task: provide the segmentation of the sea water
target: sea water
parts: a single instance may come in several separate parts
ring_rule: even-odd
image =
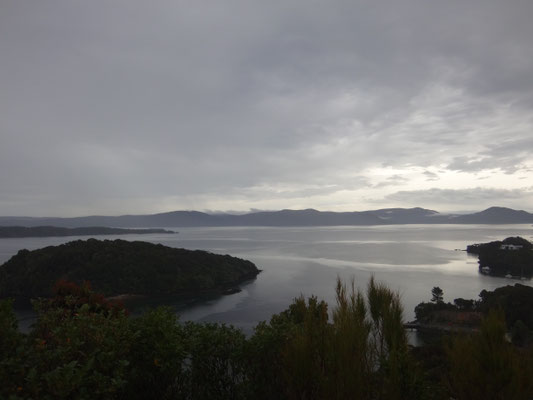
[[[457,298],[476,299],[482,289],[492,290],[501,286],[517,283],[516,280],[486,276],[479,273],[477,259],[464,251],[468,244],[500,240],[510,236],[521,236],[531,241],[533,237],[532,226],[525,225],[408,225],[321,227],[281,227],[174,228],[179,234],[165,234],[96,236],[97,239],[143,240],[172,247],[207,250],[219,254],[228,254],[253,261],[262,271],[256,279],[241,286],[242,291],[231,295],[201,300],[186,304],[167,298],[164,303],[174,308],[182,320],[230,323],[250,333],[259,321],[268,320],[272,314],[281,312],[299,295],[309,296],[313,295],[328,302],[331,310],[335,303],[335,283],[338,276],[348,284],[353,278],[357,287],[364,291],[371,275],[399,293],[404,307],[405,321],[414,319],[414,306],[423,301],[429,301],[432,287],[438,286],[443,289],[445,302]],[[19,250],[25,248],[30,250],[88,237],[57,237],[53,238],[32,238],[0,239],[0,263],[5,262]],[[523,281],[528,286],[532,281]]]

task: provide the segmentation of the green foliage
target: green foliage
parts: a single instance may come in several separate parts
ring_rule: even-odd
[[[468,300],[461,298],[456,298],[458,299],[454,299],[454,303],[455,307],[459,310],[470,311],[474,310],[476,307],[476,305],[473,299]]]
[[[203,400],[212,399],[242,399],[246,398],[247,377],[245,365],[245,356],[246,342],[244,334],[233,327],[216,324],[204,324],[186,323],[183,328],[187,356],[184,368],[185,380],[185,386],[182,394],[183,398]]]
[[[24,336],[18,332],[15,314],[13,313],[11,300],[0,300],[0,383],[0,398],[2,398],[2,394],[13,394],[18,393],[23,389],[19,384],[22,380],[24,376],[24,368],[17,362],[20,358],[18,354],[24,352]]]
[[[182,367],[187,355],[186,350],[184,331],[178,323],[176,314],[170,309],[163,307],[148,311],[139,317],[130,319],[129,327],[132,333],[133,344],[130,349],[128,356],[129,365],[128,378],[128,383],[125,390],[126,394],[125,398],[132,399],[156,398],[161,400],[177,398],[183,391],[185,378]]]
[[[309,399],[322,398],[323,387],[327,378],[327,358],[328,354],[331,328],[328,322],[327,304],[313,296],[306,301],[301,295],[291,305],[289,309],[294,326],[290,339],[287,343],[283,352],[283,371],[287,394],[289,398],[304,398]]]
[[[351,291],[339,280],[336,287],[337,304],[332,313],[332,323],[328,319],[327,304],[312,297],[306,301],[302,296],[296,298],[288,310],[272,318],[270,324],[261,324],[257,330],[251,342],[273,344],[275,349],[282,349],[281,357],[269,354],[268,359],[273,361],[272,368],[282,371],[282,381],[276,380],[277,396],[259,398],[319,399],[330,398],[342,399],[347,398],[369,399],[382,398],[392,399],[415,398],[419,395],[416,368],[409,355],[405,331],[403,327],[402,309],[398,295],[371,279],[365,296],[356,290],[353,281]],[[265,373],[269,376],[275,375],[275,371],[266,369]]]
[[[455,312],[459,309],[450,303],[446,303],[442,302],[438,303],[426,302],[422,302],[415,307],[415,316],[417,321],[421,323],[429,324],[440,323],[445,323],[449,321],[449,316],[447,313],[451,312]]]
[[[398,293],[393,292],[382,284],[376,284],[372,277],[367,288],[368,301],[372,322],[372,335],[371,342],[374,346],[374,357],[379,379],[376,388],[377,398],[395,399],[414,398],[420,396],[420,389],[418,383],[418,376],[408,352],[406,332],[403,326],[403,310]]]
[[[10,366],[16,373],[12,375],[11,386],[5,394],[14,392],[25,398],[65,399],[70,398],[88,399],[93,398],[112,398],[125,387],[129,363],[127,359],[128,351],[133,342],[128,325],[129,321],[124,311],[111,312],[106,302],[100,302],[98,296],[93,296],[89,289],[67,285],[63,285],[55,298],[46,301],[36,302],[39,317],[31,333],[24,337],[23,345],[9,360]],[[88,294],[87,302],[81,302],[79,296],[83,293]]]
[[[459,399],[519,399],[533,397],[533,357],[529,348],[517,348],[505,340],[505,325],[503,313],[490,312],[479,333],[455,338],[445,347],[435,345],[415,352],[409,349],[403,324],[403,311],[398,294],[371,278],[365,293],[357,290],[352,280],[350,288],[338,279],[336,289],[336,305],[329,314],[327,304],[315,297],[295,299],[288,309],[257,325],[253,336],[247,339],[241,331],[233,327],[217,324],[180,323],[172,310],[163,308],[149,311],[139,317],[130,317],[119,305],[108,302],[85,285],[80,286],[64,281],[56,286],[54,298],[35,303],[39,316],[30,333],[25,335],[18,333],[10,302],[0,301],[0,399],[183,399],[194,400],[217,399],[441,399],[453,397]],[[527,326],[518,320],[513,329],[513,340],[527,342]],[[424,303],[432,307],[455,306],[436,303]],[[426,368],[426,374],[421,373],[418,362]]]
[[[521,320],[517,320],[514,324],[511,329],[511,340],[514,345],[525,347],[525,346],[530,345],[533,340],[533,334]]]
[[[332,365],[331,369],[332,375],[329,385],[328,392],[334,394],[333,398],[347,398],[352,396],[356,398],[368,398],[372,391],[372,386],[368,384],[373,381],[373,371],[374,361],[370,352],[370,338],[372,331],[372,324],[368,319],[368,307],[362,294],[356,291],[354,282],[352,281],[351,291],[348,293],[346,285],[337,279],[336,294],[336,306],[333,312],[333,335],[331,345]]]
[[[533,385],[531,378],[533,371],[533,366],[531,354],[521,353],[509,343],[505,339],[506,328],[503,313],[492,310],[483,322],[481,330],[478,334],[467,336],[461,336],[454,339],[448,349],[448,357],[449,363],[448,380],[450,391],[456,399],[524,399],[533,397]]]
[[[290,308],[281,313],[273,315],[269,323],[261,322],[255,327],[254,334],[248,341],[247,348],[247,365],[248,375],[252,384],[249,390],[252,398],[261,399],[280,399],[285,398],[285,378],[280,372],[284,369],[285,351],[287,344],[294,334],[295,324],[292,314],[294,307]]]
[[[5,356],[13,351],[17,346],[21,338],[18,329],[16,317],[12,309],[12,301],[8,299],[4,300],[0,300],[0,354]]]
[[[255,278],[259,271],[253,263],[227,255],[218,255],[203,251],[194,251],[174,248],[139,241],[133,242],[121,240],[103,240],[90,239],[70,242],[59,246],[52,246],[32,251],[22,250],[0,267],[0,296],[21,297],[33,298],[51,296],[50,289],[58,279],[65,279],[80,284],[84,281],[90,281],[96,291],[107,296],[125,294],[164,295],[168,294],[188,295],[211,291],[215,293],[233,286],[247,279]]]
[[[230,399],[247,398],[246,394],[250,387],[247,372],[247,344],[244,334],[235,328],[216,324],[179,324],[173,311],[163,308],[150,311],[137,318],[130,318],[124,310],[90,290],[88,285],[78,286],[70,282],[62,282],[55,287],[55,298],[35,301],[38,319],[29,335],[24,336],[18,333],[10,302],[0,302],[0,325],[3,329],[0,344],[3,350],[0,354],[0,377],[5,384],[0,386],[0,398],[79,399],[144,399],[148,398],[169,399]]]
[[[423,302],[418,304],[415,308],[415,316],[418,323],[429,325],[440,325],[444,324],[449,325],[457,324],[462,325],[476,325],[480,322],[480,317],[476,311],[478,311],[478,303],[473,300],[467,300],[460,298],[454,299],[454,304],[443,302],[443,291],[438,287],[434,287],[431,292],[432,296],[431,302]]]
[[[503,240],[502,243],[504,244],[521,246],[526,250],[532,250],[533,248],[533,243],[532,243],[525,239],[517,236],[518,237],[509,237]]]
[[[490,275],[503,276],[508,274],[530,278],[533,276],[533,244],[525,239],[520,237],[510,237],[500,241],[496,241],[487,243],[477,244],[467,246],[467,252],[478,255],[479,261],[479,266],[480,270],[484,267],[490,267]],[[516,250],[502,249],[502,246],[509,245],[521,246],[521,248]]]
[[[443,301],[443,290],[439,287],[433,287],[432,292],[431,290],[432,296],[431,302],[436,303],[442,303]]]
[[[479,295],[481,299],[479,306],[480,310],[486,313],[490,310],[501,308],[504,312],[507,325],[512,327],[516,322],[520,320],[531,330],[533,330],[533,288],[520,284],[516,284],[513,286],[507,286],[498,288],[491,292],[484,290]]]

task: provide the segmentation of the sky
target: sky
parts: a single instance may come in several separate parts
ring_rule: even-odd
[[[392,207],[423,207],[443,212],[480,211],[493,205],[533,211],[533,0],[327,0],[240,1],[234,0],[181,1],[177,0],[0,0],[0,215],[61,216],[139,214],[183,210],[247,212],[251,210],[304,209],[358,211]]]

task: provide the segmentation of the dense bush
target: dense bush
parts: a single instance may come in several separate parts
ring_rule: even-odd
[[[172,310],[163,308],[150,311],[139,317],[130,317],[121,307],[92,292],[89,286],[62,282],[56,286],[54,298],[35,302],[39,318],[29,334],[18,333],[10,302],[0,301],[0,398],[14,399],[299,399],[443,399],[452,396],[459,399],[488,398],[530,398],[533,393],[529,378],[533,372],[530,350],[518,350],[504,339],[505,327],[502,315],[490,315],[480,332],[458,338],[435,352],[410,352],[403,326],[401,302],[397,294],[371,279],[365,293],[357,291],[352,281],[351,289],[338,280],[336,305],[330,313],[326,303],[315,298],[297,297],[288,309],[259,324],[250,338],[246,338],[240,330],[219,324],[180,323]],[[435,359],[443,365],[436,374],[426,374],[419,366],[435,368]]]
[[[510,237],[500,241],[495,241],[487,243],[477,244],[467,246],[467,252],[478,255],[480,272],[485,266],[490,268],[489,275],[503,276],[510,274],[513,276],[531,278],[533,275],[533,243],[521,237]],[[511,245],[520,246],[520,249],[511,250],[501,247],[506,245]]]
[[[499,399],[503,400],[522,399],[530,399],[533,395],[533,382],[531,378],[533,374],[533,360],[531,350],[519,351],[505,340],[506,327],[503,313],[492,310],[482,324],[479,334],[459,336],[453,339],[447,350],[449,367],[447,376],[450,392],[457,399]]]

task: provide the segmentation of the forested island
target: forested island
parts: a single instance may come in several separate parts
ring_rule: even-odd
[[[15,226],[0,226],[0,238],[13,238],[36,237],[52,237],[75,236],[115,235],[137,234],[172,233],[177,233],[173,231],[162,229],[134,229],[116,228],[96,226],[86,227],[70,228],[51,226],[37,226],[33,227]]]
[[[467,246],[467,252],[478,255],[480,272],[489,275],[512,278],[531,278],[533,275],[533,244],[524,238],[518,237],[510,237],[500,241],[495,241],[487,243],[475,244]]]
[[[194,251],[168,247],[158,244],[136,241],[87,239],[74,241],[57,246],[51,246],[31,251],[21,250],[14,256],[0,267],[0,297],[31,298],[51,295],[54,284],[59,280],[67,280],[78,284],[89,280],[94,290],[107,296],[113,296],[126,294],[137,295],[174,295],[181,296],[222,292],[230,290],[243,281],[255,278],[260,271],[252,262],[227,255],[220,255],[198,250]]]

